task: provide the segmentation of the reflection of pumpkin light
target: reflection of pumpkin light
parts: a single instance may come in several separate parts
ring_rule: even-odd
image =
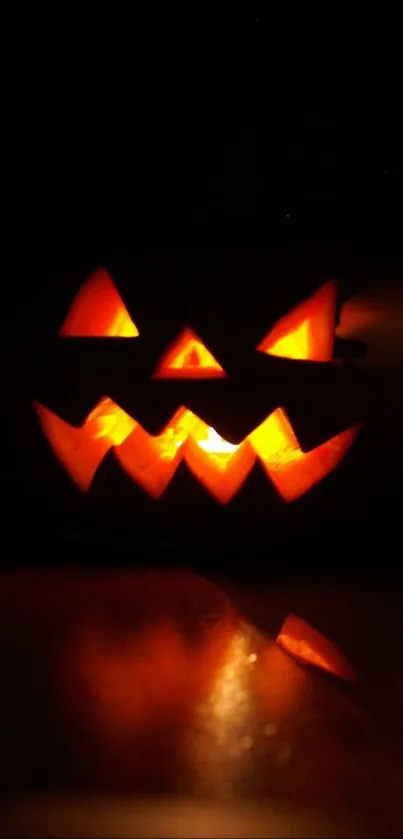
[[[126,638],[124,643],[114,645],[94,629],[85,630],[79,639],[75,651],[85,689],[92,700],[92,708],[97,710],[100,720],[113,738],[117,731],[127,732],[127,724],[140,728],[153,726],[157,717],[162,724],[162,708],[167,718],[181,714],[186,692],[191,689],[188,658],[181,638],[175,627],[167,622],[166,625],[154,626],[137,635]]]
[[[314,651],[310,645],[304,641],[294,639],[282,632],[278,637],[278,641],[282,647],[291,653],[291,654],[307,663],[317,666],[330,672],[334,672],[332,668],[328,663],[325,658],[318,653]]]
[[[210,704],[215,721],[219,726],[220,734],[222,723],[231,720],[232,724],[245,717],[245,701],[247,694],[243,688],[248,662],[246,640],[243,635],[237,634],[232,641],[225,661],[220,671],[210,696]]]
[[[277,638],[277,643],[294,657],[303,662],[323,669],[349,681],[357,681],[356,673],[339,648],[327,638],[303,620],[290,613],[286,619]]]
[[[252,748],[254,740],[251,734],[254,717],[254,708],[249,682],[251,668],[248,653],[248,641],[240,631],[232,639],[225,659],[213,683],[208,696],[196,711],[193,730],[189,740],[189,748],[192,760],[196,764],[197,778],[196,789],[202,792],[213,790],[215,794],[227,796],[232,794],[237,781],[244,778],[249,759],[246,753]]]

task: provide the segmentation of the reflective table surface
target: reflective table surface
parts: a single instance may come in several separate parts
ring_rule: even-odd
[[[1,823],[2,835],[51,836],[242,836],[399,836],[403,828],[401,742],[402,667],[399,656],[400,593],[387,592],[375,601],[373,592],[310,586],[241,586],[221,580],[212,581],[184,569],[168,571],[98,572],[45,570],[2,574],[0,586],[0,632],[3,679],[0,699],[2,739],[1,783],[7,801]],[[291,610],[339,644],[359,672],[356,686],[294,661],[275,641],[283,619]]]

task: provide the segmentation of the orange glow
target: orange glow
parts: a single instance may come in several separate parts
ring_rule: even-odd
[[[163,432],[157,436],[149,435],[139,424],[119,448],[115,449],[116,456],[122,466],[129,475],[135,481],[155,500],[160,498],[173,476],[182,458],[182,447],[197,420],[191,412],[181,407],[176,413]]]
[[[249,639],[241,629],[228,636],[228,644],[225,656],[216,669],[209,691],[195,710],[194,728],[188,740],[187,748],[197,773],[197,789],[204,793],[212,791],[226,797],[245,775],[245,767],[248,763],[245,754],[254,745],[252,736],[254,716],[254,705],[250,682]]]
[[[198,439],[198,444],[201,449],[212,454],[220,455],[233,454],[240,446],[229,443],[219,436],[215,430],[211,427],[206,426],[206,437]]]
[[[131,418],[110,399],[104,398],[88,416],[85,422],[81,427],[77,428],[68,424],[54,413],[39,403],[34,403],[43,432],[56,455],[72,479],[83,492],[88,491],[96,471],[104,457],[111,447],[119,444],[132,431],[136,424]]]
[[[113,742],[119,735],[126,737],[128,730],[142,729],[155,726],[155,720],[163,713],[171,723],[174,716],[180,716],[187,698],[193,687],[189,682],[189,662],[183,642],[174,625],[167,622],[123,639],[124,643],[113,643],[107,633],[93,628],[83,632],[75,641],[76,664],[87,699],[98,716],[97,722],[104,727],[106,737],[110,737]]]
[[[308,453],[302,453],[286,414],[282,409],[277,409],[239,445],[232,445],[219,436],[216,431],[184,407],[180,408],[160,435],[152,436],[110,399],[104,398],[90,414],[81,428],[75,428],[38,403],[34,403],[43,430],[53,450],[72,479],[83,491],[87,491],[98,467],[107,452],[112,448],[120,464],[135,482],[154,499],[160,498],[171,480],[182,458],[194,475],[219,503],[226,505],[242,486],[258,456],[267,474],[284,501],[292,501],[306,492],[336,467],[356,437],[358,426],[345,431]]]
[[[349,681],[357,681],[356,673],[337,646],[304,621],[291,613],[286,619],[277,638],[278,644],[298,660],[325,670],[339,677]]]
[[[110,786],[112,782],[143,782],[146,777],[169,777],[174,762],[187,751],[187,741],[196,709],[205,704],[228,654],[228,649],[238,625],[237,616],[215,596],[206,598],[203,588],[184,585],[179,576],[158,580],[154,573],[156,582],[142,578],[139,589],[129,574],[117,584],[109,578],[105,596],[99,597],[99,582],[92,590],[92,601],[87,603],[86,615],[78,613],[67,636],[58,676],[59,701],[76,724],[78,738],[85,732],[87,749],[97,757],[97,776]],[[204,619],[212,613],[214,608],[219,618],[207,626]],[[72,745],[77,744],[73,733]]]
[[[300,304],[282,318],[278,322],[258,346],[257,349],[270,355],[299,360],[306,360],[326,362],[332,360],[337,292],[337,282],[329,281],[322,286],[313,296]]]
[[[184,453],[184,458],[189,468],[202,485],[211,493],[218,502],[224,505],[228,503],[240,488],[246,479],[252,468],[255,460],[255,455],[247,440],[235,448],[234,452],[225,451],[226,442],[222,441],[224,450],[208,451],[202,446],[209,432],[209,428],[200,420],[195,430],[187,441]]]
[[[122,337],[133,338],[139,336],[139,331],[131,319],[115,286],[112,279],[104,268],[99,268],[91,274],[81,287],[76,296],[65,320],[59,332],[60,337]]]
[[[138,425],[124,443],[115,450],[116,456],[123,467],[132,478],[155,499],[160,498],[173,476],[181,460],[184,459],[190,470],[216,499],[223,504],[227,503],[234,495],[246,478],[252,467],[255,458],[252,450],[247,443],[237,446],[229,444],[190,411],[180,408],[162,433],[156,437],[151,436]]]
[[[164,354],[158,365],[153,377],[158,378],[208,378],[225,376],[224,370],[194,332],[186,327]]]
[[[288,419],[283,409],[278,408],[248,437],[265,470],[283,499],[288,502],[293,501],[305,493],[328,474],[336,468],[356,438],[359,428],[358,424],[330,439],[320,446],[306,453],[302,452]]]

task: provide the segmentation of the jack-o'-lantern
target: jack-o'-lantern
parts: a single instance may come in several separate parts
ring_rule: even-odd
[[[302,445],[285,403],[276,401],[276,395],[268,397],[272,407],[268,412],[263,396],[256,408],[256,392],[271,388],[264,362],[279,363],[276,388],[281,377],[286,381],[293,365],[300,365],[301,376],[307,379],[307,397],[309,401],[310,378],[322,367],[331,375],[337,288],[335,281],[327,282],[277,321],[251,350],[249,376],[227,370],[224,362],[191,326],[185,326],[156,359],[147,351],[147,338],[138,327],[134,312],[129,311],[106,269],[98,269],[87,280],[76,295],[59,331],[60,342],[72,342],[123,341],[136,346],[143,376],[134,376],[130,386],[139,402],[140,411],[129,411],[108,392],[103,392],[80,423],[73,425],[37,398],[34,404],[43,431],[54,453],[74,483],[84,492],[88,492],[106,455],[111,454],[130,479],[154,501],[161,501],[180,466],[188,471],[216,502],[226,506],[238,493],[258,463],[282,500],[288,502],[298,499],[336,468],[356,438],[359,425],[355,423],[315,445]],[[148,404],[156,404],[160,413],[151,430],[141,418]],[[230,429],[229,435],[222,435],[223,424]],[[217,411],[217,424],[210,420]],[[285,392],[283,384],[278,399]]]

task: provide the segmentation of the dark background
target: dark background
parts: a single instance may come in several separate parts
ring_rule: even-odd
[[[21,603],[35,601],[35,590],[25,583],[17,594],[20,565],[36,569],[79,566],[79,576],[147,564],[189,565],[218,578],[251,623],[274,635],[286,614],[293,610],[341,646],[356,665],[367,704],[400,751],[402,740],[401,478],[403,466],[402,341],[402,164],[400,27],[384,8],[371,21],[368,9],[355,21],[327,4],[321,12],[253,8],[245,12],[135,10],[131,23],[102,18],[98,8],[88,21],[62,10],[29,20],[26,10],[8,38],[4,132],[8,147],[2,158],[6,189],[3,194],[5,254],[2,287],[5,382],[3,456],[3,568],[17,570],[14,642],[32,634]],[[338,470],[293,505],[282,505],[258,470],[227,510],[215,506],[196,483],[179,474],[157,511],[107,458],[99,471],[90,500],[82,499],[52,455],[39,430],[31,405],[38,358],[42,359],[43,401],[64,400],[65,417],[82,413],[103,375],[133,393],[130,360],[104,353],[93,369],[77,355],[71,365],[82,385],[79,401],[69,396],[69,358],[62,363],[56,333],[81,282],[101,263],[108,268],[143,335],[163,346],[190,320],[231,358],[252,360],[252,347],[275,320],[329,277],[339,277],[341,304],[357,292],[369,296],[362,327],[348,336],[366,340],[368,352],[359,369],[365,399],[356,399],[353,383],[334,393],[318,380],[314,413],[304,407],[304,385],[296,377],[288,392],[299,393],[300,431],[328,435],[330,417],[363,407],[364,427],[357,442]],[[19,711],[28,696],[25,731],[43,708],[24,687],[13,692],[14,652],[11,644],[7,695],[16,712],[6,719],[11,739],[20,727]],[[52,644],[52,630],[40,618],[32,628]],[[31,665],[37,698],[43,696],[42,670]],[[12,758],[24,767],[27,745],[21,740]],[[0,594],[8,599],[7,574],[3,574]],[[204,305],[201,292],[208,284],[211,293]]]
[[[101,522],[83,503],[47,450],[30,408],[31,380],[26,372],[40,344],[48,348],[50,390],[59,389],[70,402],[57,367],[57,348],[51,344],[78,286],[101,263],[109,269],[134,316],[165,345],[190,318],[205,336],[220,338],[223,349],[242,356],[279,316],[331,275],[340,279],[341,301],[376,282],[399,285],[402,265],[402,183],[399,79],[401,74],[397,30],[391,19],[346,21],[337,11],[283,15],[255,9],[245,13],[138,13],[127,28],[96,17],[88,23],[65,18],[18,27],[14,61],[9,63],[7,136],[11,141],[6,173],[11,175],[6,211],[11,257],[3,284],[5,295],[7,424],[6,527],[12,537],[11,562],[20,549],[30,554],[39,543],[41,558],[88,559]],[[395,567],[400,505],[402,404],[399,372],[379,369],[370,380],[375,396],[365,406],[366,430],[338,472],[297,504],[284,508],[267,495],[267,480],[258,475],[230,513],[203,506],[200,489],[179,484],[180,522],[167,530],[178,495],[168,503],[165,517],[151,529],[149,507],[131,486],[125,510],[139,503],[143,550],[156,533],[169,560],[207,549],[214,563],[224,556],[232,569],[235,546],[255,543],[258,558],[282,544],[295,556],[294,544],[310,545],[304,562],[323,572],[322,551],[325,544],[330,572],[369,573],[370,554],[381,555],[386,575]],[[127,481],[107,464],[96,484],[95,499],[104,510],[113,482],[118,498],[128,492]],[[111,542],[133,540],[118,519],[118,528],[107,532]],[[320,423],[320,388],[313,425]],[[302,573],[299,555],[293,562],[294,574]],[[71,404],[70,410],[81,412],[88,406]],[[89,370],[88,395],[95,382]],[[305,427],[313,419],[305,410]],[[348,395],[334,400],[348,404]]]

